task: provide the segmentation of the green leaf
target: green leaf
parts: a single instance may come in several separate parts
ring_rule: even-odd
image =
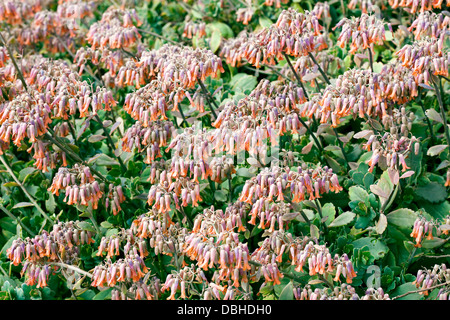
[[[101,166],[106,166],[119,165],[118,161],[117,161],[105,154],[100,154],[102,155],[95,160],[96,165]]]
[[[15,187],[20,185],[18,184],[17,183],[12,181],[13,182],[8,182],[2,185],[5,187]]]
[[[35,205],[29,202],[21,202],[19,203],[18,203],[15,205],[14,206],[12,209],[14,209],[33,206]]]
[[[339,163],[333,158],[325,154],[324,156],[326,160],[328,165],[331,167],[334,172],[339,172],[341,169],[341,167]]]
[[[373,72],[376,73],[380,73],[384,65],[383,63],[378,62],[374,62],[373,65]]]
[[[443,219],[449,214],[450,210],[450,203],[447,201],[438,204],[434,204],[424,201],[421,204],[424,210],[434,218],[439,219]]]
[[[338,216],[329,226],[330,227],[337,227],[346,225],[353,221],[356,215],[354,212],[348,211],[347,211]]]
[[[116,228],[112,228],[114,229],[110,229],[106,232],[105,237],[110,237],[110,236],[119,234],[119,230]]]
[[[363,181],[364,187],[369,190],[370,190],[370,186],[373,184],[374,180],[374,175],[372,173],[368,172],[364,175]]]
[[[273,23],[270,19],[263,16],[259,17],[259,22],[260,26],[262,26],[264,28],[269,28]]]
[[[22,181],[23,184],[29,176],[38,169],[34,168],[36,167],[27,167],[23,169],[19,172],[19,180]]]
[[[106,229],[109,229],[113,227],[114,225],[107,221],[104,221],[100,223],[100,226]]]
[[[227,197],[224,191],[222,190],[216,190],[214,194],[214,197],[217,201],[221,202],[225,202],[227,201]]]
[[[232,91],[236,91],[237,88],[240,88],[241,92],[244,92],[249,91],[249,92],[255,88],[257,84],[257,80],[254,76],[243,73],[239,73],[232,77],[229,84],[230,86]]]
[[[371,255],[376,259],[379,259],[383,257],[389,250],[389,248],[381,241],[377,239],[370,237],[366,237],[353,241],[352,243],[355,249],[359,249],[365,247],[363,246],[367,246]]]
[[[272,285],[268,285],[264,286],[264,287],[260,289],[259,293],[264,294],[262,295],[266,295],[272,293],[274,288]]]
[[[279,300],[294,300],[293,290],[293,286],[292,282],[289,282],[283,289],[279,297]]]
[[[442,202],[446,200],[448,196],[446,188],[442,185],[438,183],[434,182],[431,182],[427,184],[427,185],[419,187],[415,189],[415,194],[421,198],[429,202],[433,203],[437,203]]]
[[[447,241],[447,240],[439,238],[433,238],[435,239],[426,240],[428,239],[423,240],[422,245],[423,248],[427,249],[431,249],[436,248],[446,243]]]
[[[434,121],[444,124],[444,122],[441,116],[436,110],[432,109],[427,109],[425,113],[428,118]]]
[[[310,234],[311,238],[317,238],[317,240],[320,236],[320,231],[318,227],[316,225],[312,224],[310,226]]]
[[[17,228],[18,226],[15,220],[9,217],[4,217],[0,219],[0,228],[2,232],[8,231],[9,234],[17,234]]]
[[[107,300],[111,299],[111,292],[113,289],[114,288],[109,288],[105,290],[100,292],[94,296],[92,300]]]
[[[220,22],[214,22],[207,25],[212,29],[210,30],[218,30],[222,36],[222,37],[227,38],[233,37],[234,35],[234,34],[231,28],[227,24]]]
[[[387,220],[386,216],[382,213],[381,213],[378,221],[375,227],[375,229],[378,234],[382,234],[385,230],[387,226]]]
[[[427,154],[429,156],[434,156],[438,155],[447,148],[447,145],[435,145],[437,146],[433,146],[428,149]]]
[[[412,283],[405,283],[396,288],[390,295],[391,297],[395,297],[412,291],[416,291],[418,290],[416,286]],[[405,296],[397,299],[398,300],[422,300],[423,297],[424,296],[418,293],[412,293],[410,294]]]
[[[328,217],[325,223],[327,226],[334,221],[336,213],[336,210],[334,204],[330,203],[326,203],[322,208],[322,213],[324,217]]]
[[[410,209],[405,208],[401,208],[391,212],[386,216],[388,223],[402,228],[411,228],[414,224],[414,223],[418,216],[417,212],[414,211]]]
[[[94,232],[95,232],[95,229],[92,224],[86,221],[79,221],[77,224],[77,226],[83,230]]]
[[[357,186],[353,186],[349,188],[349,197],[351,201],[360,201],[366,203],[368,200],[369,195],[368,194],[362,187]]]
[[[55,213],[56,204],[54,196],[52,193],[49,193],[49,200],[48,198],[45,202],[45,206],[48,211],[53,214],[54,213]]]
[[[254,176],[254,174],[250,172],[248,168],[244,167],[237,169],[236,174],[239,176],[246,178],[250,178]]]
[[[391,31],[385,31],[385,35],[386,41],[391,41],[393,39],[393,35]]]
[[[393,190],[394,186],[389,176],[387,171],[385,171],[381,176],[377,184],[375,185],[371,185],[370,190],[374,193],[379,196],[381,205],[383,206],[383,205],[388,199]]]
[[[101,141],[105,139],[106,139],[106,137],[102,135],[93,135],[88,138],[88,142],[93,143]]]
[[[220,46],[222,39],[222,37],[221,32],[217,29],[212,32],[210,40],[210,48],[213,53],[217,51]]]

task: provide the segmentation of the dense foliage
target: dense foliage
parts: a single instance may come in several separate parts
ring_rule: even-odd
[[[91,0],[0,0],[0,299],[34,299],[193,299],[307,300],[322,299],[449,299],[450,285],[449,257],[450,206],[448,189],[450,185],[449,64],[450,1],[363,0],[318,2],[310,0],[189,0],[183,1]]]

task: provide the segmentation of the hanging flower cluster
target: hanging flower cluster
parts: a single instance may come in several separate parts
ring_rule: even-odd
[[[113,97],[111,91],[98,86],[94,92],[86,81],[82,81],[79,75],[71,70],[68,64],[60,60],[54,61],[44,58],[40,58],[31,69],[27,78],[28,84],[33,86],[38,92],[42,93],[41,100],[49,105],[53,113],[52,117],[61,118],[67,120],[70,115],[75,114],[78,109],[82,118],[92,114],[96,115],[98,110],[104,109],[109,111],[111,107],[117,105]]]
[[[86,17],[90,17],[93,16],[93,10],[97,8],[98,1],[72,0],[67,1],[59,1],[56,11],[61,17],[82,19]]]
[[[234,287],[231,283],[229,280],[227,285],[222,286],[212,282],[207,283],[205,286],[203,297],[204,300],[251,300],[251,292],[238,288]]]
[[[43,142],[42,140],[37,140],[31,144],[33,145],[26,151],[30,152],[33,151],[33,159],[35,159],[35,165],[37,169],[42,170],[42,172],[49,172],[49,169],[56,169],[58,163],[63,167],[67,167],[67,162],[66,153],[62,151],[53,151],[49,148],[51,144],[47,142]]]
[[[418,95],[418,86],[417,81],[409,69],[395,64],[385,65],[380,73],[374,73],[369,70],[351,69],[347,71],[336,79],[335,83],[327,86],[321,94],[315,94],[310,97],[309,101],[300,106],[300,116],[310,118],[314,116],[322,123],[328,123],[331,119],[331,124],[334,128],[339,124],[341,118],[351,115],[355,118],[359,117],[365,119],[372,117],[378,117],[382,119],[390,113],[394,103],[406,103]]]
[[[124,257],[114,262],[107,260],[104,264],[98,265],[94,268],[91,286],[96,287],[114,287],[117,283],[128,282],[136,282],[142,279],[149,270],[146,266],[142,258],[137,253],[131,252]]]
[[[187,89],[193,88],[196,84],[197,80],[205,81],[208,76],[215,77],[221,72],[224,72],[221,59],[216,56],[208,49],[194,49],[190,47],[183,47],[177,52],[173,52],[170,57],[171,58],[163,61],[158,70],[161,76],[164,81],[171,80],[181,83],[182,86]]]
[[[361,17],[352,17],[351,19],[345,18],[340,21],[332,30],[342,27],[342,30],[337,40],[337,44],[342,48],[351,40],[350,49],[350,53],[354,54],[359,50],[370,49],[373,53],[373,44],[382,44],[385,39],[385,23],[374,16],[366,14],[362,14]],[[392,33],[392,27],[388,24],[387,25]]]
[[[259,155],[261,159],[265,159],[268,151],[268,140],[272,146],[277,145],[279,137],[289,133],[294,134],[302,134],[307,130],[302,124],[296,111],[298,104],[305,102],[306,98],[302,89],[291,82],[287,83],[282,82],[278,83],[262,80],[250,94],[236,103],[232,101],[226,103],[213,125],[217,130],[212,133],[213,139],[212,143],[215,151],[217,152],[221,151],[231,155],[237,154],[245,150],[255,157]]]
[[[440,289],[437,296],[437,300],[449,300],[449,289],[447,288],[443,288],[445,289]]]
[[[243,59],[258,68],[262,64],[275,65],[275,59],[284,59],[283,54],[291,55],[296,57],[319,51],[327,47],[325,36],[319,32],[324,28],[319,25],[318,17],[314,13],[307,11],[303,14],[291,8],[283,11],[278,18],[277,22],[268,28],[264,28],[255,34],[251,34],[241,33],[238,38],[223,46],[221,53],[229,63],[235,65]]]
[[[11,140],[18,148],[27,139],[32,145],[27,152],[34,151],[33,157],[36,161],[35,166],[46,173],[50,169],[54,169],[57,162],[61,162],[63,166],[67,165],[65,153],[59,149],[52,151],[49,144],[43,140],[43,136],[49,131],[56,137],[65,137],[69,134],[72,123],[68,123],[69,116],[74,115],[78,112],[83,117],[97,114],[98,110],[109,110],[116,104],[111,91],[99,86],[94,91],[86,81],[82,81],[80,76],[72,70],[68,64],[61,60],[53,61],[38,55],[33,55],[22,60],[22,70],[27,89],[23,88],[23,83],[20,81],[16,70],[9,61],[1,70],[11,69],[11,79],[14,83],[6,84],[9,100],[0,103],[0,140],[7,145]],[[52,131],[49,126],[56,119],[64,121],[56,121]]]
[[[187,21],[185,24],[182,36],[187,38],[191,40],[194,36],[200,39],[201,38],[205,36],[206,36],[206,23],[202,22],[197,23],[192,21]]]
[[[159,120],[168,120],[166,111],[178,111],[179,105],[184,98],[188,97],[192,106],[196,107],[200,112],[204,112],[204,102],[203,98],[197,103],[200,93],[199,88],[192,97],[188,90],[195,88],[197,81],[204,81],[208,76],[216,77],[218,73],[224,71],[220,59],[209,50],[199,49],[195,50],[190,48],[166,45],[157,50],[144,52],[137,65],[136,71],[127,70],[126,82],[136,76],[136,83],[142,82],[146,78],[156,75],[157,77],[146,85],[135,92],[127,95],[125,99],[124,108],[138,123],[127,131],[126,135],[123,139],[124,150],[131,150],[134,144],[141,152],[141,145],[146,146],[146,163],[150,164],[157,158],[161,156],[161,147],[165,147],[173,135],[174,128],[172,122],[159,122]],[[195,204],[201,198],[196,190],[197,197],[190,196],[182,202],[184,207],[187,202]],[[166,152],[172,149],[185,135],[181,134],[167,147]],[[119,84],[124,77],[121,67],[118,73]],[[185,189],[182,193],[194,191],[198,186]],[[166,201],[169,201],[169,193],[173,191],[166,189]],[[177,207],[180,194],[173,197]],[[169,202],[165,202],[164,210],[171,209],[167,206]],[[193,134],[185,131],[185,134],[191,135]],[[191,184],[187,179],[186,183]],[[181,186],[173,190],[178,190]]]
[[[119,290],[115,289],[111,290],[111,300],[115,301],[120,300],[157,300],[161,294],[160,281],[157,277],[153,277],[148,285],[142,281],[138,281],[131,284],[128,288],[127,292],[125,293]]]
[[[195,268],[192,264],[191,267],[187,266],[176,272],[169,274],[166,279],[165,282],[161,288],[161,292],[163,293],[168,290],[170,290],[170,294],[167,300],[175,300],[175,296],[180,289],[180,294],[179,298],[183,299],[187,299],[191,294],[191,288],[195,290],[194,283],[203,283],[208,282],[206,277],[203,271],[199,268]]]
[[[128,85],[134,85],[138,88],[153,76],[158,75],[157,79],[165,90],[162,92],[168,92],[169,86],[173,86],[171,91],[175,91],[179,88],[186,90],[194,88],[198,80],[204,81],[209,76],[216,77],[219,72],[224,72],[222,65],[221,59],[214,55],[210,50],[198,48],[184,47],[167,44],[156,50],[143,51],[138,62],[129,61],[127,66],[122,66],[119,70],[117,77],[122,80],[115,80],[118,85],[125,83]]]
[[[361,9],[362,13],[366,14],[374,11],[374,7],[377,5],[379,7],[384,11],[385,7],[384,1],[376,0],[352,0],[348,3],[347,7],[351,10],[355,10],[357,6]]]
[[[318,274],[322,275],[331,273],[335,273],[334,281],[339,282],[342,275],[348,283],[352,283],[352,280],[356,275],[351,261],[345,253],[341,256],[336,254],[333,258],[326,246],[317,244],[311,239],[307,237],[301,238],[295,238],[289,233],[282,231],[274,231],[269,237],[265,239],[262,245],[252,253],[251,257],[253,261],[259,262],[263,265],[259,271],[265,278],[266,282],[274,282],[274,284],[279,284],[279,280],[282,275],[278,269],[278,263],[282,262],[284,252],[288,254],[291,262],[297,272],[302,272],[305,265],[308,266],[310,276]]]
[[[283,53],[297,57],[297,56],[306,55],[311,52],[317,52],[327,47],[325,38],[320,32],[323,28],[319,23],[317,15],[311,12],[306,11],[302,13],[290,8],[281,12],[276,23],[269,28],[263,29],[258,35],[258,37],[266,47],[267,51],[264,60],[274,58],[283,59]]]
[[[14,240],[11,246],[7,251],[7,255],[14,265],[16,266],[23,262],[23,267],[20,275],[26,274],[27,279],[26,284],[31,286],[37,284],[37,288],[47,286],[48,278],[53,267],[52,262],[64,261],[70,263],[78,258],[79,246],[83,244],[89,244],[94,242],[90,231],[87,231],[80,228],[77,221],[70,221],[66,223],[60,222],[54,224],[51,232],[43,231],[42,234],[38,235],[33,238],[18,239]]]
[[[147,180],[149,183],[154,184],[160,181],[161,174],[169,169],[170,161],[167,161],[163,159],[158,160],[160,161],[153,161],[150,165],[150,174]]]
[[[196,217],[192,233],[186,237],[183,252],[192,260],[197,261],[197,265],[205,271],[212,268],[217,268],[213,277],[217,281],[231,281],[230,286],[237,288],[246,286],[248,283],[248,277],[247,272],[252,269],[249,263],[250,254],[247,244],[239,242],[239,235],[234,231],[246,231],[242,224],[242,206],[234,205],[226,209],[225,213],[221,210],[214,210],[214,206],[209,209],[204,209],[203,214]]]
[[[415,154],[418,155],[419,147],[418,141],[414,136],[410,138],[403,136],[398,139],[396,134],[394,135],[388,132],[387,132],[382,135],[371,135],[364,147],[368,151],[373,150],[372,157],[367,161],[370,167],[368,172],[372,172],[376,164],[381,164],[395,170],[400,171],[400,165],[403,172],[409,169],[405,160],[409,155],[412,150],[414,150]]]
[[[2,0],[0,3],[0,21],[4,21],[9,24],[14,25],[20,24],[24,22],[24,19],[27,19],[31,17],[42,9],[44,1],[40,0]]]
[[[411,69],[404,66],[398,61],[397,61],[384,65],[379,73],[382,79],[380,83],[381,96],[385,98],[386,102],[392,102],[396,104],[403,104],[408,102],[418,96],[418,90],[420,83],[424,83],[420,78],[415,77]]]
[[[430,11],[436,8],[441,8],[442,4],[443,4],[444,0],[424,0],[420,1],[408,0],[387,0],[392,9],[403,8],[407,11],[412,14],[419,12],[422,13],[426,11]],[[450,2],[446,0],[446,7],[450,6]]]
[[[93,50],[99,48],[103,49],[104,48],[117,49],[130,47],[136,43],[141,37],[138,31],[137,27],[141,25],[142,23],[134,9],[118,9],[111,5],[104,13],[101,20],[92,24],[86,36],[87,40],[91,46]]]
[[[183,252],[192,260],[196,261],[199,268],[206,270],[216,267],[220,267],[217,276],[217,280],[224,281],[232,280],[233,284],[236,288],[242,285],[242,282],[248,282],[246,271],[250,270],[249,259],[250,255],[247,244],[239,243],[238,234],[233,232],[223,231],[216,235],[216,240],[200,233],[192,233],[186,237]]]
[[[327,1],[323,2],[319,2],[316,2],[312,11],[310,12],[317,16],[318,20],[322,18],[323,20],[332,18],[331,17],[330,10],[330,5]]]
[[[186,162],[192,159],[195,161],[199,161],[203,160],[203,164],[199,164],[205,166],[210,158],[212,158],[212,146],[210,142],[210,133],[205,129],[199,130],[193,127],[188,127],[174,137],[167,148],[166,152],[172,151],[172,157],[182,157]],[[207,167],[203,167],[205,168],[201,168],[202,174],[206,176]]]
[[[258,228],[264,229],[268,228],[269,233],[278,230],[284,231],[288,229],[289,225],[289,221],[297,215],[290,204],[283,202],[277,203],[273,203],[267,199],[262,198],[261,200],[257,200],[250,213],[251,215],[251,220],[247,222],[250,224],[256,225],[256,216],[259,220]]]
[[[23,140],[26,138],[31,142],[35,142],[38,137],[46,133],[51,122],[51,111],[50,106],[41,99],[35,99],[29,94],[23,93],[16,96],[13,100],[5,102],[3,105],[0,105],[0,138],[3,142],[8,143],[11,141],[17,146],[21,146]],[[40,97],[36,92],[36,98]]]
[[[243,25],[248,25],[253,16],[255,12],[255,8],[252,5],[251,1],[249,0],[247,0],[247,7],[241,8],[239,8],[236,12],[236,17],[237,15],[236,21],[238,22],[242,22]]]
[[[162,234],[167,234],[168,227],[170,227],[173,223],[169,215],[162,215],[157,212],[151,210],[145,214],[140,216],[134,220],[130,229],[132,234],[134,234],[138,237],[143,239],[150,238],[152,239],[157,233]],[[156,240],[150,242],[154,242]]]
[[[295,300],[390,300],[389,295],[385,293],[382,288],[374,289],[375,288],[370,288],[366,291],[364,295],[360,297],[356,292],[355,288],[343,282],[340,286],[336,286],[334,289],[324,288],[321,289],[317,288],[313,290],[309,284],[304,287],[298,287],[293,289],[294,293]]]
[[[413,229],[410,236],[414,238],[415,242],[416,242],[415,247],[422,247],[422,243],[423,239],[430,240],[434,239],[434,236],[438,237],[443,234],[448,236],[449,230],[447,226],[450,221],[450,216],[445,217],[442,221],[432,220],[427,220],[424,216],[420,216],[414,221]]]
[[[185,96],[185,91],[180,88],[175,86],[175,82],[168,86],[163,86],[161,80],[160,82],[157,78],[135,92],[129,94],[125,97],[124,110],[132,116],[136,120],[140,122],[145,128],[151,122],[161,119],[162,120],[168,120],[166,112],[170,110],[178,110],[178,104]]]
[[[126,200],[126,198],[123,193],[122,186],[118,185],[119,186],[113,186],[115,185],[111,184],[109,186],[109,191],[110,192],[106,193],[105,206],[107,210],[110,209],[113,214],[113,215],[117,215],[122,209],[120,205],[122,203]]]
[[[107,48],[100,49],[100,48],[95,49],[95,50],[89,47],[82,47],[77,50],[74,59],[74,63],[78,66],[80,76],[86,68],[86,64],[89,62],[95,65],[101,65],[109,71],[103,76],[106,84],[110,84],[111,81],[107,81],[109,76],[112,79],[117,73],[122,66],[124,65],[125,61],[124,52],[119,50],[111,50]]]
[[[376,114],[381,116],[386,113],[387,106],[382,100],[381,93],[379,89],[379,76],[374,74],[369,70],[352,69],[347,71],[336,79],[335,84],[331,84],[326,87],[322,94],[316,94],[311,96],[309,101],[300,106],[300,115],[310,118],[314,115],[316,119],[320,119],[320,123],[326,123],[330,121],[334,128],[340,123],[340,119],[349,115],[358,116],[362,118]]]
[[[437,14],[429,11],[422,12],[417,17],[412,23],[408,30],[413,33],[416,40],[419,40],[424,37],[430,37],[438,39],[441,35],[449,30],[450,24],[450,17],[442,13]]]
[[[420,269],[417,273],[416,279],[413,283],[415,284],[417,288],[424,291],[418,292],[426,296],[430,293],[425,289],[429,289],[434,286],[438,284],[445,283],[450,281],[450,271],[445,264],[439,265],[435,264],[432,269]]]
[[[275,166],[271,168],[265,168],[256,176],[246,181],[239,200],[248,203],[253,204],[252,215],[261,211],[264,200],[280,202],[284,201],[284,191],[289,190],[292,197],[291,201],[297,203],[308,199],[313,200],[321,197],[322,193],[334,192],[337,193],[343,189],[339,184],[337,175],[333,173],[332,168],[318,166],[317,168],[304,170],[300,167],[295,171],[288,168],[284,168]]]
[[[150,248],[154,249],[156,255],[162,254],[179,258],[178,256],[183,256],[183,248],[184,240],[188,233],[187,229],[182,227],[177,223],[173,223],[169,214],[162,214],[153,209],[152,209],[146,214],[141,216],[134,220],[130,229],[132,234],[142,239],[149,239]]]
[[[231,206],[227,207],[226,211],[220,210],[215,210],[214,207],[204,209],[203,212],[198,214],[195,219],[192,230],[193,233],[199,233],[208,236],[217,236],[221,242],[220,235],[224,232],[229,232],[234,230],[238,232],[245,231],[246,229],[243,225],[242,219],[246,211],[243,205],[238,204],[234,204]]]
[[[79,23],[79,19],[73,17],[69,18],[60,15],[60,12],[56,12],[47,10],[36,12],[28,27],[13,30],[17,36],[17,40],[21,45],[26,46],[35,45],[40,42],[44,43],[46,49],[52,53],[63,52],[68,48],[73,47],[76,43],[81,42],[82,38],[80,33],[78,32],[80,28]]]
[[[53,179],[52,184],[48,190],[58,196],[60,190],[64,190],[65,194],[64,202],[67,202],[68,205],[82,205],[87,206],[92,204],[93,209],[97,209],[99,200],[103,197],[103,192],[100,188],[100,186],[91,173],[89,167],[77,164],[76,164],[71,168],[65,168],[63,167],[59,168]]]
[[[431,81],[431,74],[436,75],[448,76],[448,66],[450,58],[450,52],[444,49],[445,33],[442,33],[439,38],[434,38],[426,37],[404,46],[395,53],[404,66],[411,69],[416,78],[416,83],[424,83],[428,86]]]
[[[382,126],[383,124],[385,130],[390,132],[392,135],[396,135],[396,138],[399,139],[403,136],[408,138],[412,129],[412,123],[416,117],[413,112],[407,112],[405,107],[401,107],[400,109],[392,109],[392,115],[389,114],[383,117],[382,122]],[[414,148],[418,148],[418,146],[414,145]]]
[[[275,6],[277,8],[281,8],[281,4],[287,4],[288,2],[288,0],[265,0],[263,4],[266,6]]]
[[[342,59],[331,54],[326,50],[317,53],[315,59],[318,65],[317,65],[312,61],[311,57],[307,56],[301,56],[294,60],[292,60],[292,64],[293,68],[303,83],[308,83],[310,87],[315,88],[316,86],[317,78],[320,76],[318,64],[319,65],[325,73],[329,74],[333,70],[341,69],[343,67],[343,63]],[[289,79],[296,80],[296,78],[292,70],[288,64],[285,64],[280,70],[280,81],[284,77]]]
[[[171,211],[172,202],[177,210],[181,210],[180,206],[185,207],[191,204],[194,208],[199,205],[198,202],[202,200],[200,193],[200,188],[199,184],[186,177],[179,177],[173,181],[167,174],[163,172],[160,177],[159,183],[151,186],[148,196],[148,200],[147,203],[152,206],[161,213],[167,213]]]
[[[262,276],[264,279],[265,283],[272,283],[275,285],[282,283],[280,281],[284,276],[281,272],[278,267],[278,261],[276,261],[277,257],[281,257],[280,252],[281,254],[284,252],[281,252],[282,241],[278,241],[281,246],[277,246],[277,240],[276,242],[278,232],[274,232],[270,237],[265,239],[263,243],[253,252],[251,256],[252,260],[256,262],[262,264],[258,270],[255,274],[254,279],[258,282]],[[279,260],[282,258],[277,259]]]
[[[256,52],[250,56],[246,54],[246,46],[250,46],[254,48],[258,48],[258,50],[262,50],[260,45],[258,45],[255,33],[250,33],[244,30],[239,33],[237,37],[228,39],[223,41],[219,55],[225,58],[226,63],[231,66],[234,67],[242,65],[242,60],[248,57],[248,58],[255,59],[256,55]]]
[[[122,139],[122,147],[125,152],[132,152],[133,148],[137,148],[138,152],[146,154],[146,157],[144,163],[150,164],[154,162],[156,158],[161,157],[161,148],[166,147],[172,138],[175,128],[172,121],[158,121],[150,122],[147,127],[142,126],[141,122],[137,121],[134,125],[129,128]]]

